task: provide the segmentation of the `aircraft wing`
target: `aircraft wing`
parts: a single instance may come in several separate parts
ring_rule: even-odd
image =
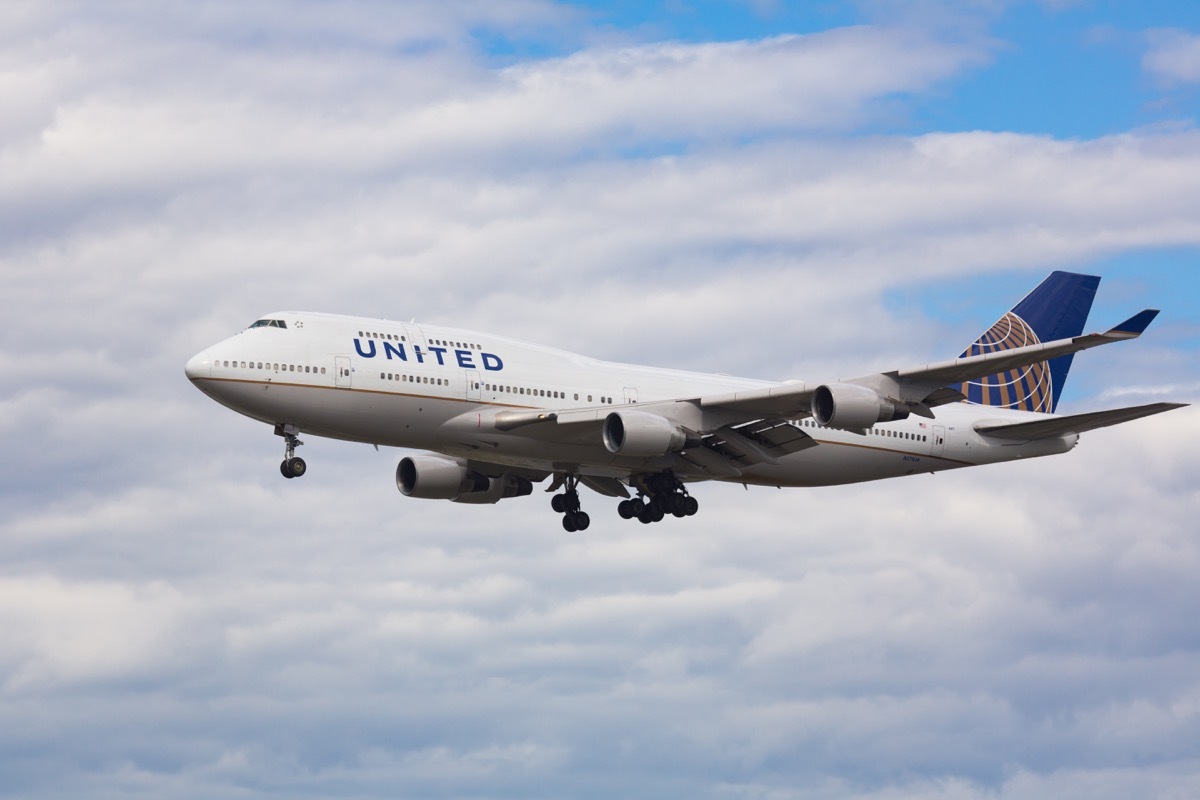
[[[931,407],[964,399],[958,391],[949,387],[968,381],[1050,360],[1097,346],[1139,337],[1159,312],[1154,309],[1147,309],[1107,331],[928,364],[846,380],[841,383],[872,388],[882,397],[897,404],[907,405],[912,413],[932,418]],[[703,408],[740,414],[749,419],[771,416],[789,418],[807,417],[812,411],[812,399],[819,385],[794,382],[772,387],[697,398],[693,401]]]
[[[692,402],[707,410],[719,410],[737,413],[751,419],[766,417],[799,418],[809,416],[812,395],[817,387],[801,382],[788,382],[779,386],[733,392],[696,398]]]
[[[1183,407],[1188,404],[1163,402],[1139,406],[1065,416],[1059,416],[1023,423],[976,426],[975,430],[979,433],[990,437],[1023,441],[1042,439],[1074,433],[1080,433],[1125,422]]]
[[[968,381],[1071,354],[1104,344],[1138,338],[1159,313],[1157,309],[1147,309],[1104,333],[1089,334],[1066,339],[967,357],[901,370],[890,374],[903,381],[914,383],[934,383],[940,386]]]

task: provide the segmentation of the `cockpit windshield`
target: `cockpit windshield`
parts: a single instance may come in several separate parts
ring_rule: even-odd
[[[287,326],[285,321],[272,319],[261,319],[254,322],[249,328],[250,329],[264,327],[269,327],[286,328]]]

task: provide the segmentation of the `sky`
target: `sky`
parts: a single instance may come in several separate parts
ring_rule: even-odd
[[[1200,8],[1185,3],[1048,0],[513,2],[71,2],[12,2],[0,17],[0,465],[0,797],[661,798],[1176,798],[1200,796],[1200,455],[1200,414],[1193,407],[1089,434],[1067,456],[813,491],[698,485],[699,515],[648,527],[618,519],[614,501],[588,493],[589,531],[565,535],[543,492],[484,508],[403,498],[393,486],[398,450],[307,438],[305,479],[281,480],[282,443],[268,428],[213,404],[182,375],[188,357],[274,310],[301,309],[447,324],[554,345],[600,358],[773,379],[824,380],[952,358],[1053,269],[1103,276],[1088,328],[1101,331],[1148,306],[1163,312],[1142,338],[1078,355],[1059,409],[1071,413],[1200,395]]]

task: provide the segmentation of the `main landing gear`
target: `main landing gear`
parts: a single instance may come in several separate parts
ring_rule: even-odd
[[[298,437],[299,430],[295,426],[286,424],[277,424],[275,428],[275,434],[285,439],[285,457],[280,466],[281,474],[286,478],[290,479],[303,476],[306,472],[306,463],[302,458],[295,456],[295,448],[304,444]]]
[[[568,474],[565,478],[566,487],[562,493],[553,496],[551,502],[553,510],[564,515],[562,522],[563,527],[567,532],[584,531],[590,526],[590,518],[588,514],[580,509],[580,501],[578,491],[578,477]]]
[[[617,507],[619,515],[625,519],[637,519],[644,524],[662,521],[668,515],[681,518],[696,514],[699,506],[698,501],[689,495],[684,485],[671,470],[665,472],[637,476],[628,483],[638,491],[638,498],[622,500]],[[555,484],[547,491],[553,491],[560,486],[564,487],[562,492],[553,496],[551,502],[554,511],[563,514],[562,525],[567,532],[584,531],[591,525],[589,515],[580,510],[579,477],[575,475],[558,473]]]
[[[618,514],[625,519],[636,518],[644,524],[662,521],[668,513],[678,518],[694,515],[698,510],[698,501],[689,495],[685,487],[670,471],[647,476],[638,481],[639,498],[627,499],[618,504]]]

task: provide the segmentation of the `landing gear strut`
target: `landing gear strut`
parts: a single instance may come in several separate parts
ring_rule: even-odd
[[[298,437],[299,429],[292,425],[278,423],[275,427],[275,434],[285,439],[285,457],[280,466],[281,474],[286,478],[290,479],[303,476],[306,472],[306,463],[302,458],[295,456],[295,448],[304,444]]]
[[[678,518],[694,515],[698,510],[698,501],[689,495],[683,484],[669,470],[662,473],[645,476],[637,482],[639,497],[635,499],[625,500],[618,504],[618,514],[625,519],[636,518],[645,525],[663,520],[668,513]]]
[[[573,475],[566,475],[565,480],[566,487],[562,493],[553,496],[551,502],[553,510],[564,515],[562,522],[563,527],[567,532],[584,531],[590,526],[590,518],[588,514],[580,509],[580,501],[578,491],[578,477]]]

